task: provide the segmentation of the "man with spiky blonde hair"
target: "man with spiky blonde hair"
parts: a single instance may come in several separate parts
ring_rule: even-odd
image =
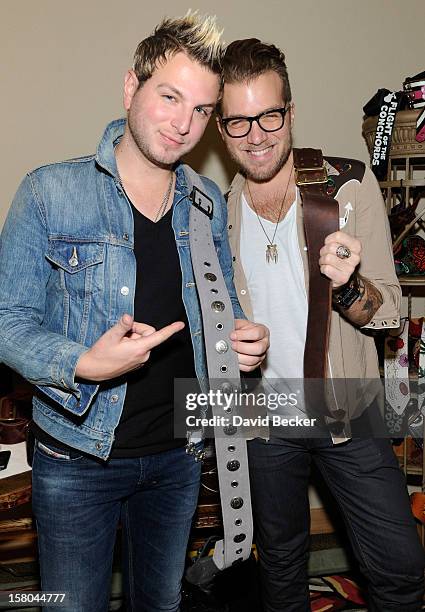
[[[134,70],[140,84],[151,77],[158,64],[166,62],[169,58],[177,53],[182,52],[203,66],[207,67],[216,74],[220,74],[221,64],[220,60],[222,52],[221,33],[217,28],[214,17],[208,16],[201,21],[196,13],[189,11],[183,18],[166,19],[157,26],[151,36],[141,41],[134,54]]]
[[[62,608],[74,612],[102,612],[108,609],[114,543],[118,520],[122,523],[126,610],[141,612],[178,611],[187,540],[199,490],[201,443],[173,437],[173,383],[175,378],[207,378],[201,313],[188,238],[191,203],[187,171],[178,160],[193,148],[201,138],[220,94],[220,36],[213,19],[191,13],[180,19],[166,19],[138,46],[133,67],[124,77],[124,102],[127,118],[109,123],[95,155],[45,166],[28,174],[19,188],[4,227],[0,249],[0,359],[35,384],[34,413],[33,510],[37,521],[42,590],[67,593]],[[261,363],[269,342],[266,327],[245,321],[234,291],[230,252],[226,232],[226,210],[219,188],[206,177],[196,177],[213,205],[211,228],[215,247],[236,317],[229,343],[237,353],[241,370],[251,371]]]

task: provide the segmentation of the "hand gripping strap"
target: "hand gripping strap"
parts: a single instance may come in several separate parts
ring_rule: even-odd
[[[339,229],[339,209],[337,201],[326,193],[328,178],[321,150],[306,149],[293,149],[296,183],[299,189],[302,203],[305,236],[307,247],[309,275],[308,315],[304,359],[304,375],[305,383],[304,392],[307,410],[311,416],[316,416],[328,426],[333,441],[344,441],[349,433],[349,425],[346,421],[346,414],[344,410],[329,411],[326,394],[330,389],[326,379],[328,347],[332,300],[331,280],[321,274],[319,263],[320,251],[327,236]]]
[[[189,234],[192,263],[202,314],[209,382],[210,389],[215,391],[221,389],[225,394],[240,388],[239,366],[237,356],[230,346],[229,335],[234,328],[233,310],[214,245],[210,221],[211,201],[203,192],[204,187],[198,175],[186,165],[184,169],[188,186],[197,205],[192,205],[190,212]],[[216,543],[213,556],[214,563],[221,570],[235,563],[249,558],[251,551],[253,529],[246,441],[236,427],[214,427],[216,454],[224,533],[224,539]],[[235,406],[231,406],[231,412],[224,412],[222,407],[215,405],[212,409],[213,417],[228,417],[235,413]]]

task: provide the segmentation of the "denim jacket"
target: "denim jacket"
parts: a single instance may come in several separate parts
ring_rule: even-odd
[[[125,400],[126,385],[121,378],[98,385],[74,381],[77,360],[86,350],[125,313],[133,314],[136,274],[136,264],[133,249],[133,219],[130,205],[118,179],[114,149],[124,130],[125,120],[117,120],[108,125],[95,155],[40,167],[25,177],[16,194],[2,233],[0,248],[0,359],[38,387],[33,402],[33,418],[39,426],[57,439],[84,452],[106,459],[109,455]],[[190,327],[198,379],[203,382],[207,375],[200,307],[194,282],[188,237],[190,202],[182,165],[177,165],[172,221],[182,274],[182,296]],[[215,204],[212,225],[213,238],[236,318],[243,318],[233,285],[232,263],[226,228],[227,217],[226,206],[218,187],[209,179],[201,177],[204,188]]]

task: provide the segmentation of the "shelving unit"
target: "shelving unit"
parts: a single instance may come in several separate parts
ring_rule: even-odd
[[[416,119],[420,111],[414,110],[397,112],[393,133],[386,180],[379,182],[389,216],[396,206],[406,209],[411,206],[411,220],[404,229],[400,229],[397,236],[393,234],[394,246],[397,247],[406,236],[416,232],[425,236],[425,143],[420,143],[415,140],[416,130]],[[411,461],[413,444],[413,439],[405,439],[401,449],[397,452],[400,464],[407,477],[421,479],[421,490],[425,493],[425,457],[422,451],[422,457],[412,465]],[[424,296],[425,276],[404,275],[399,277],[399,282],[403,289],[403,294],[407,301],[407,314],[411,319],[412,311],[412,300],[419,295]],[[365,120],[363,126],[363,133],[370,153],[373,148],[373,143],[377,122],[377,118],[370,117]],[[421,532],[422,543],[424,543],[424,525],[422,525]]]

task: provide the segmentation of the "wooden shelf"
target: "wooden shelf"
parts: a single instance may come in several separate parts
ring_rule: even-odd
[[[403,457],[401,456],[396,457],[398,458],[399,464],[401,469],[407,473],[405,474],[411,475],[422,476],[422,466],[417,464],[412,464],[408,462],[406,467],[405,469]]]
[[[398,277],[399,282],[401,286],[425,286],[425,275],[420,276],[408,275],[402,275]]]
[[[411,475],[422,476],[422,467],[418,466],[410,465],[408,463],[406,470],[405,470],[408,475]],[[402,464],[401,463],[401,467],[404,471],[404,468]]]

